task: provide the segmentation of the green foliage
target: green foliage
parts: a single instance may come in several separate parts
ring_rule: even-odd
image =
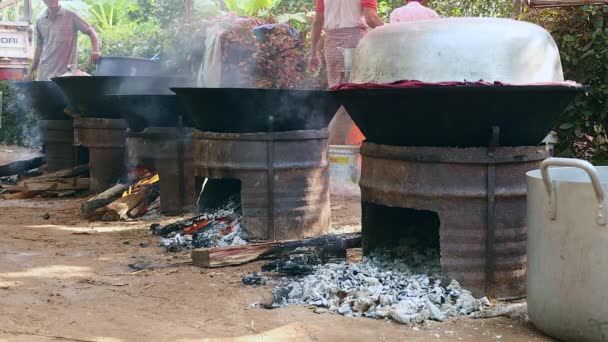
[[[427,0],[424,5],[431,8],[444,17],[482,16],[491,17],[510,17],[513,9],[512,0]],[[388,20],[389,16],[393,9],[404,6],[405,0],[378,0],[378,13],[384,20]]]
[[[606,125],[608,118],[608,37],[608,5],[600,6],[585,6],[561,9],[536,10],[526,14],[525,18],[541,25],[550,31],[559,46],[565,78],[577,81],[591,87],[588,94],[578,96],[562,115],[556,128],[560,141],[556,151],[560,156],[574,156],[590,160],[594,163],[605,165],[608,161],[608,148],[606,136]]]
[[[100,30],[112,29],[121,25],[130,24],[129,19],[129,12],[137,9],[137,3],[131,0],[84,0],[90,6],[88,10],[89,17],[94,20],[90,23]]]
[[[241,16],[247,16],[251,17],[264,16],[268,14],[270,10],[278,4],[282,0],[224,0],[224,5],[228,10],[233,12]]]

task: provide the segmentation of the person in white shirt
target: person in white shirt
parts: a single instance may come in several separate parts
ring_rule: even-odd
[[[429,8],[424,6],[424,0],[406,0],[406,5],[398,8],[392,11],[390,15],[390,23],[407,22],[412,21],[425,20],[440,19],[440,16],[433,10]]]

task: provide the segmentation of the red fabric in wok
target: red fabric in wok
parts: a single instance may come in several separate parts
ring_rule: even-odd
[[[331,90],[347,90],[370,89],[404,88],[438,87],[453,86],[519,86],[582,86],[574,81],[554,82],[545,82],[521,84],[511,84],[499,82],[494,82],[492,83],[483,81],[471,82],[455,82],[457,81],[429,83],[415,80],[402,80],[397,82],[378,84],[380,83],[363,83],[359,84],[351,83],[340,84],[331,88]]]

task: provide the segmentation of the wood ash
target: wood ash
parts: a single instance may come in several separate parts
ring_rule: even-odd
[[[273,290],[273,301],[270,307],[277,307],[292,304],[304,304],[325,308],[330,312],[348,316],[366,317],[382,319],[391,319],[404,324],[420,324],[427,320],[444,321],[447,317],[465,316],[482,309],[488,302],[487,298],[475,299],[470,291],[463,289],[457,281],[453,280],[446,287],[441,280],[438,254],[432,252],[412,255],[408,259],[394,257],[395,253],[377,252],[367,257],[360,263],[335,262],[322,265],[314,265],[312,274],[301,277],[283,278]]]

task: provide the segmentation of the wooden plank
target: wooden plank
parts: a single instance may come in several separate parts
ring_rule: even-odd
[[[121,197],[124,191],[128,190],[129,186],[125,184],[118,184],[114,186],[82,203],[80,207],[80,214],[82,218],[89,219],[95,216],[95,211],[100,208],[104,207],[109,204]]]
[[[1,188],[9,192],[20,192],[25,190],[25,188],[21,186],[17,185],[0,185]]]
[[[55,172],[45,174],[41,176],[29,179],[27,181],[45,180],[50,179],[67,178],[71,178],[81,176],[89,171],[89,165],[85,164],[86,165],[80,165],[73,168],[69,169],[60,170]]]
[[[67,179],[39,180],[40,181],[26,181],[22,183],[24,187],[25,191],[58,191],[77,190],[81,190],[88,189],[90,184],[90,178],[69,178]]]
[[[46,157],[37,157],[27,160],[22,160],[14,162],[0,166],[0,177],[17,175],[39,167],[46,163]]]
[[[278,241],[277,242],[266,243],[238,246],[222,247],[214,248],[194,249],[191,253],[191,255],[194,265],[207,268],[221,267],[239,265],[254,261],[261,257],[264,253],[268,252],[279,245]]]
[[[342,255],[346,256],[346,250],[352,248],[356,248],[361,246],[361,239],[360,234],[341,234],[339,235],[327,235],[314,238],[299,240],[273,242],[236,246],[198,249],[194,249],[191,254],[194,265],[209,268],[239,265],[253,261],[263,259],[274,258],[302,247],[316,247],[318,255],[322,258],[324,254],[331,255]]]
[[[6,200],[23,199],[33,198],[41,193],[41,191],[23,191],[13,194],[5,195],[2,197]]]

